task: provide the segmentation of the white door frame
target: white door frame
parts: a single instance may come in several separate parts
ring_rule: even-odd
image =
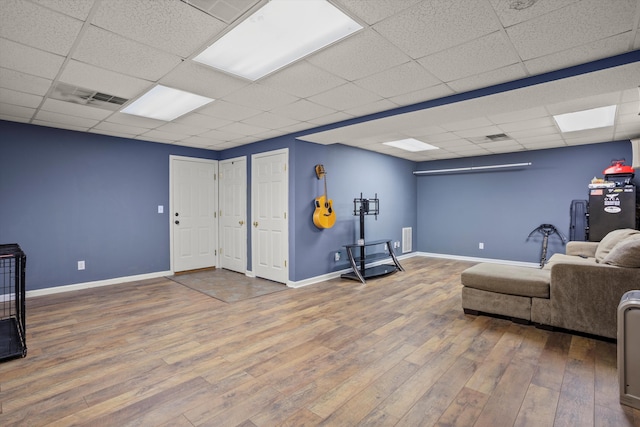
[[[169,197],[169,210],[168,214],[169,218],[170,240],[169,250],[170,252],[170,270],[173,275],[175,273],[174,262],[174,219],[173,212],[175,212],[174,207],[174,196],[175,198],[173,187],[173,160],[180,160],[207,163],[212,163],[215,167],[215,173],[216,179],[218,172],[218,161],[209,159],[174,155],[169,155],[169,188],[170,192]],[[217,212],[218,210],[218,197],[217,178],[215,183],[216,189],[216,194],[214,210],[215,224],[216,233],[214,245],[215,249],[219,247],[218,235],[219,233],[219,224]],[[219,265],[219,256],[216,249],[215,263],[216,267]]]
[[[282,197],[285,211],[284,216],[285,225],[282,239],[283,251],[286,257],[284,263],[286,271],[286,278],[284,282],[288,286],[290,282],[289,277],[290,268],[289,263],[289,217],[288,213],[289,207],[289,152],[288,148],[258,153],[251,155],[251,224],[253,224],[257,217],[256,210],[255,195],[256,187],[256,164],[255,159],[274,155],[285,154],[285,166],[286,170],[285,177],[286,181],[285,186],[286,188]],[[255,276],[256,270],[257,250],[255,227],[251,225],[251,252],[252,256],[251,263],[252,267],[250,272],[251,276]]]

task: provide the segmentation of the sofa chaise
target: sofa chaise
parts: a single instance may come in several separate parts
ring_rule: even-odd
[[[554,254],[542,269],[489,263],[480,263],[465,270],[461,275],[462,289],[462,306],[466,314],[491,314],[509,317],[515,321],[559,328],[614,339],[617,333],[617,309],[624,292],[640,289],[640,231],[631,229],[613,230],[599,242],[568,242],[565,254]]]

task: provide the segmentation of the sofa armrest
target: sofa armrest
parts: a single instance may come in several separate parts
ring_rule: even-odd
[[[572,241],[568,241],[566,247],[566,255],[571,255],[589,257],[595,257],[595,255],[599,242]]]
[[[640,281],[640,268],[625,268],[602,264],[573,264],[560,262],[551,266],[550,302],[551,306],[550,323],[554,326],[615,339],[617,334],[617,308],[621,299],[625,292],[638,288]]]

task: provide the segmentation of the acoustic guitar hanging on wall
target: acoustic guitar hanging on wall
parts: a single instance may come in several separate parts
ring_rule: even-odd
[[[315,210],[313,216],[313,221],[316,227],[323,229],[330,228],[335,224],[336,218],[335,213],[332,207],[332,200],[328,198],[327,194],[326,173],[323,164],[319,164],[315,166],[315,171],[318,179],[324,179],[324,194],[315,199]]]

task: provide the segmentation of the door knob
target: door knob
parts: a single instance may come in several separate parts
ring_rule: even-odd
[[[179,215],[178,211],[177,213],[176,211],[175,216],[178,217]]]
[[[258,227],[258,222],[257,221],[253,223],[254,227]]]
[[[180,222],[177,220],[175,222],[176,225],[179,225]]]
[[[243,219],[242,221],[241,219],[239,222],[239,226],[240,224],[242,226],[244,223]]]

